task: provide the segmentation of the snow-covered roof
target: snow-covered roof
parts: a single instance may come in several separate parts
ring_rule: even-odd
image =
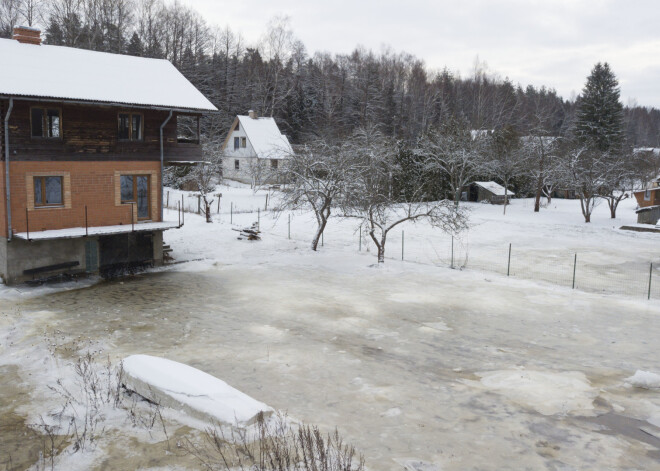
[[[475,181],[473,183],[485,189],[493,194],[497,196],[505,196],[505,192],[505,188],[497,183],[492,181],[486,182],[479,182]],[[516,194],[509,190],[506,193],[507,196],[513,196]]]
[[[252,118],[249,116],[238,115],[238,119],[240,124],[252,146],[258,158],[271,159],[280,159],[289,158],[293,152],[292,148],[286,136],[281,133],[273,117],[266,117]]]
[[[2,65],[0,76],[0,95],[96,102],[124,105],[133,105],[193,111],[217,111],[216,107],[198,90],[167,60],[152,59],[58,46],[25,44],[11,39],[0,39],[0,61]]]

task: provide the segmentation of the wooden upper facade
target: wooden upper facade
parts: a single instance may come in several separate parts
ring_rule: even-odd
[[[10,161],[160,161],[160,126],[168,119],[169,111],[138,108],[71,104],[63,102],[47,102],[15,100],[9,121]],[[164,161],[202,161],[202,148],[194,137],[187,134],[183,137],[183,132],[189,133],[189,123],[196,120],[201,114],[175,113],[163,129]],[[137,122],[139,126],[139,135],[121,135],[120,125],[125,123],[126,117]],[[0,101],[0,114],[4,118],[10,105],[6,99]],[[0,132],[2,139],[2,151],[0,159],[5,160],[4,125]],[[45,119],[41,127],[32,121],[41,114]],[[177,122],[180,126],[184,120],[186,131],[177,130]]]

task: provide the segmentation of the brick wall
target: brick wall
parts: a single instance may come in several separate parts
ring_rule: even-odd
[[[119,174],[141,174],[150,175],[151,220],[160,221],[159,175],[160,171],[160,162],[102,162],[98,161],[84,162],[38,162],[20,161],[10,163],[12,210],[12,226],[15,232],[26,232],[26,208],[28,214],[30,231],[52,230],[73,227],[85,227],[85,205],[88,209],[88,226],[102,226],[124,224],[131,224],[131,205],[118,203],[117,195]],[[31,180],[33,175],[54,175],[59,174],[64,176],[64,203],[61,207],[51,208],[34,208]],[[3,218],[0,227],[3,231],[2,236],[7,236]],[[0,197],[1,204],[5,204],[4,190]],[[5,213],[0,209],[0,215]]]

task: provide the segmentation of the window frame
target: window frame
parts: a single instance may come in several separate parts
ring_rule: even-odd
[[[646,189],[644,193],[644,201],[651,201],[651,189]]]
[[[235,159],[234,162],[234,170],[240,170],[240,161],[239,159]]]
[[[148,216],[144,217],[140,217],[136,210],[137,220],[140,221],[151,220],[152,215],[151,200],[151,174],[120,174],[120,194],[119,196],[121,205],[122,204],[138,205],[138,193],[137,182],[139,177],[147,177],[147,200]],[[121,193],[121,177],[131,177],[132,181],[133,199],[129,200],[124,200]]]
[[[36,198],[33,205],[35,209],[50,208],[59,208],[65,206],[64,193],[64,175],[44,175],[42,176],[33,176],[33,190],[39,187],[41,195],[41,203],[37,203]],[[46,178],[60,178],[60,203],[50,203],[50,204],[46,202]],[[37,181],[39,183],[37,186]]]
[[[117,114],[117,138],[118,142],[144,142],[144,113],[140,112],[124,111],[119,111]],[[121,118],[122,115],[128,115],[128,128],[129,138],[119,138]],[[138,139],[133,138],[133,116],[138,115],[140,116],[140,136]]]
[[[35,139],[56,140],[62,140],[63,133],[62,112],[62,108],[55,106],[52,107],[35,105],[36,106],[31,106],[29,111],[30,115],[30,135],[31,139]],[[55,110],[58,112],[59,122],[59,135],[54,137],[45,135],[43,134],[47,134],[48,125],[47,127],[48,111],[51,110]],[[42,128],[42,136],[37,136],[33,135],[33,109],[38,109],[42,110],[41,124]]]
[[[240,147],[241,149],[245,149],[247,146],[247,137],[240,137]]]
[[[279,160],[277,159],[271,159],[271,170],[277,171],[279,167]]]

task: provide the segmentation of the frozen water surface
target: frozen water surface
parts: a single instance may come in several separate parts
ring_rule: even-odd
[[[329,430],[336,427],[365,454],[370,469],[558,469],[657,469],[659,440],[644,443],[590,419],[612,412],[642,420],[659,415],[659,394],[625,386],[624,380],[637,370],[657,369],[658,308],[647,302],[623,300],[546,287],[479,275],[391,262],[385,269],[370,268],[367,258],[332,254],[298,256],[291,267],[278,263],[210,266],[205,272],[164,272],[16,302],[21,311],[20,334],[1,347],[2,360],[27,354],[45,332],[59,332],[58,356],[64,356],[78,336],[91,339],[115,359],[139,353],[161,356],[196,367],[226,381],[247,394],[293,416]],[[22,380],[30,384],[35,365],[23,365]],[[8,317],[4,316],[3,333],[10,332]]]

